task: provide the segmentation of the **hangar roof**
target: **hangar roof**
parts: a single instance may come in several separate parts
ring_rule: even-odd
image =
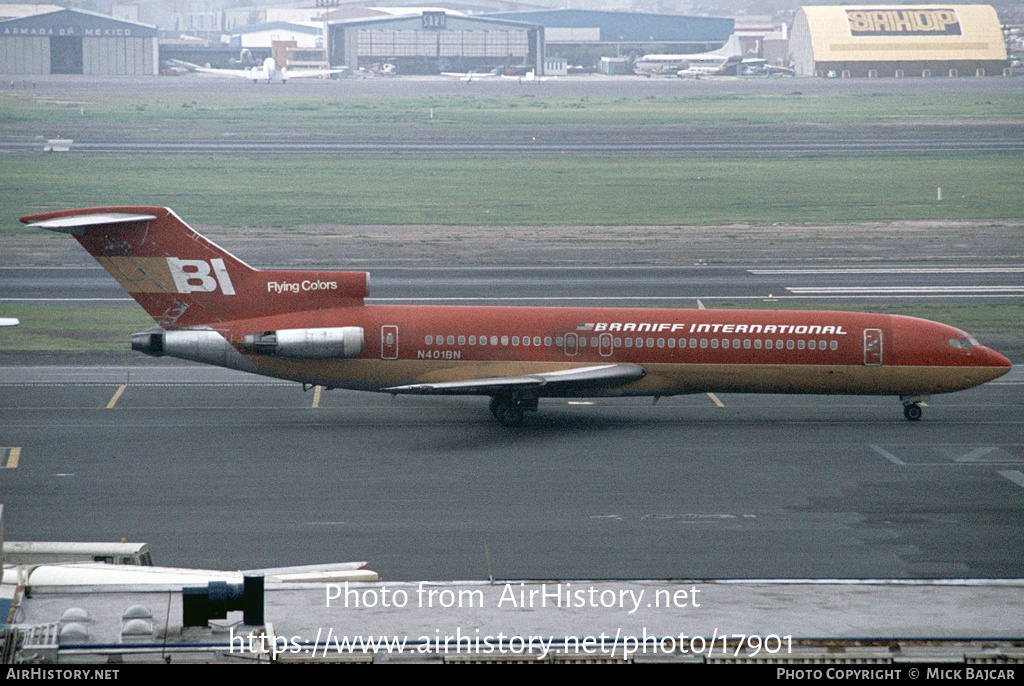
[[[600,28],[600,41],[644,42],[649,41],[680,42],[684,41],[725,42],[733,32],[734,20],[730,18],[716,18],[603,11],[559,9],[549,10],[491,13],[485,16],[540,24],[548,28]]]
[[[286,30],[294,32],[315,35],[322,33],[322,29],[317,27],[287,22],[268,22],[268,23],[240,26],[232,30],[232,33],[237,35],[279,30]]]
[[[1001,26],[994,9],[986,5],[844,5],[840,6],[805,6],[798,9],[793,22],[793,41],[799,41],[798,33],[808,32],[816,62],[897,61],[1006,60],[1006,52]]]
[[[417,10],[410,12],[403,12],[394,16],[379,16],[342,20],[329,21],[328,25],[355,28],[369,28],[384,24],[390,30],[424,30],[424,14],[444,15],[444,28],[451,30],[480,30],[482,26],[490,26],[506,30],[525,30],[538,28],[536,24],[490,16],[474,15],[465,15],[449,10]],[[434,28],[442,28],[435,25]]]
[[[11,36],[71,36],[94,37],[158,37],[157,27],[148,25],[120,20],[101,14],[74,9],[63,9],[58,11],[43,13],[0,22],[0,37]]]

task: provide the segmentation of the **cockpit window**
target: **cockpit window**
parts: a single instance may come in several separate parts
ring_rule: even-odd
[[[949,338],[948,343],[951,347],[963,349],[967,349],[979,345],[978,341],[972,337],[966,334],[960,334],[955,338]]]

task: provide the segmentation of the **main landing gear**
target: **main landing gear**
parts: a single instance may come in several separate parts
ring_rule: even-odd
[[[926,398],[915,396],[901,397],[904,407],[904,415],[907,420],[912,421],[917,421],[921,419],[923,411],[919,403],[923,402]]]
[[[526,411],[536,411],[538,406],[538,399],[533,396],[525,396],[519,393],[514,392],[492,396],[489,407],[492,414],[499,422],[508,427],[517,427],[523,422]]]

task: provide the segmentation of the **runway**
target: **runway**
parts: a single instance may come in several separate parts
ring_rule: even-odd
[[[524,427],[512,431],[494,423],[480,399],[398,397],[339,391],[303,393],[298,385],[196,366],[105,368],[2,368],[0,374],[5,469],[0,470],[8,539],[137,540],[151,543],[158,564],[231,569],[367,558],[384,579],[521,578],[862,578],[1017,577],[1024,561],[1024,524],[1018,514],[1024,498],[1023,379],[1018,371],[983,387],[930,400],[922,423],[905,422],[895,398],[699,395],[650,400],[545,401]]]
[[[695,306],[696,300],[761,303],[769,299],[787,301],[871,302],[879,300],[981,302],[1019,301],[1024,295],[1024,267],[1008,264],[977,263],[913,264],[895,262],[865,265],[714,265],[662,266],[633,265],[611,266],[512,267],[508,266],[371,268],[370,303],[525,304],[542,305],[591,304],[603,306]],[[102,268],[89,266],[75,269],[0,267],[0,303],[74,303],[133,302],[130,298]]]
[[[616,142],[583,141],[561,134],[545,142],[525,141],[506,143],[498,141],[458,142],[444,140],[433,143],[333,141],[317,135],[304,140],[235,139],[230,141],[205,139],[164,141],[131,141],[112,138],[70,139],[65,152],[77,154],[164,155],[170,154],[247,156],[273,154],[304,155],[347,154],[505,155],[510,154],[559,155],[567,153],[583,153],[624,155],[681,154],[714,154],[835,153],[849,155],[862,153],[991,152],[1018,152],[1024,149],[1024,140],[1017,138],[956,138],[946,135],[936,138],[902,139],[864,139],[841,137],[811,141],[795,136],[787,140],[761,139],[738,140],[734,137],[713,140],[704,135],[683,142],[675,138],[642,142],[627,140]],[[44,152],[53,141],[40,137],[0,137],[0,152]]]

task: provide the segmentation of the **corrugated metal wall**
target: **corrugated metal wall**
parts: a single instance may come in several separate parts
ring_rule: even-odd
[[[374,58],[455,56],[460,57],[525,57],[529,50],[529,37],[526,31],[490,31],[486,30],[468,31],[430,31],[363,29],[358,31],[358,57]]]
[[[158,70],[158,47],[156,38],[142,37],[82,37],[82,70],[69,72],[90,75],[155,75]],[[0,74],[51,74],[51,38],[35,36],[0,37]]]
[[[0,39],[0,73],[7,74],[50,74],[50,41],[48,37],[26,36],[8,37]]]

